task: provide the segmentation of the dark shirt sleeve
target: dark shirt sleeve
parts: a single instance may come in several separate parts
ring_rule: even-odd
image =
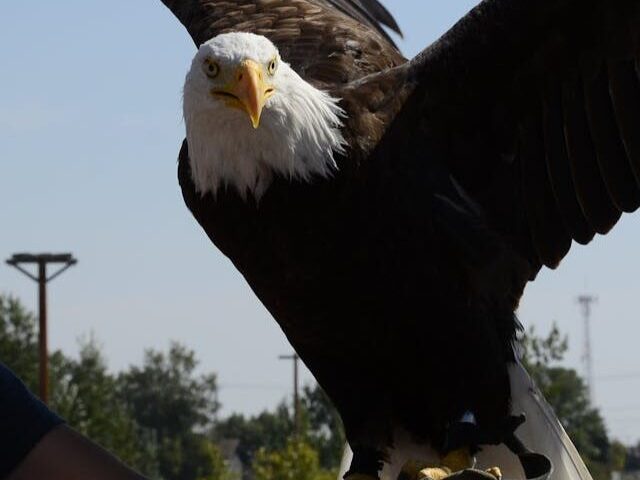
[[[26,456],[31,450],[50,430],[64,422],[64,421],[50,410],[26,388],[24,384],[4,364],[0,363],[0,478],[6,477]]]

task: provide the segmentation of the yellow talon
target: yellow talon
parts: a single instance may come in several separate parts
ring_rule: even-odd
[[[493,476],[498,480],[500,480],[502,479],[502,475],[501,471],[499,467],[493,467],[486,470],[487,473]]]
[[[402,478],[405,480],[419,480],[419,475],[421,471],[429,466],[429,464],[422,461],[411,460],[411,461],[406,462],[401,471],[401,476],[398,478]]]
[[[418,480],[442,480],[450,475],[451,475],[452,471],[446,467],[437,467],[433,468],[426,468],[420,471],[418,476]]]
[[[407,462],[402,469],[403,479],[412,480],[444,480],[448,477],[457,472],[473,468],[475,461],[468,448],[464,448],[450,452],[441,459],[439,466],[434,466],[433,463],[429,464],[424,462],[414,461]],[[498,480],[501,480],[500,470],[496,468],[488,472]]]

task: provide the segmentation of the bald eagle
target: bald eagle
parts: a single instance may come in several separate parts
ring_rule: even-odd
[[[391,15],[375,0],[162,0],[187,28],[198,48],[183,89],[187,136],[179,156],[179,180],[186,204],[213,243],[234,263],[338,408],[354,455],[347,479],[378,478],[383,460],[390,460],[403,438],[437,457],[445,452],[451,426],[470,415],[488,443],[504,443],[510,416],[524,410],[530,419],[518,430],[532,447],[547,454],[555,465],[555,478],[591,478],[561,427],[520,366],[514,348],[519,325],[514,313],[524,289],[543,267],[556,268],[574,241],[584,245],[612,228],[624,213],[640,207],[640,85],[638,76],[640,0],[485,0],[437,41],[412,60],[404,59],[385,30],[399,30]],[[507,475],[518,475],[518,468],[504,467]],[[502,446],[482,450],[498,454]]]

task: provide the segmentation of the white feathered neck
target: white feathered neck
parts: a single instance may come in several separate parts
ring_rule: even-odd
[[[306,82],[285,62],[279,61],[277,70],[271,81],[275,88],[275,94],[267,100],[259,129],[254,129],[245,113],[229,107],[209,94],[211,81],[202,71],[202,64],[206,58],[213,58],[219,63],[221,70],[239,65],[246,58],[261,64],[267,63],[275,57],[279,58],[276,47],[264,37],[246,33],[231,33],[218,36],[202,45],[187,76],[184,91],[184,114],[192,175],[197,191],[203,195],[209,192],[214,194],[222,187],[233,186],[244,198],[248,193],[259,199],[269,187],[275,174],[297,181],[310,181],[315,177],[328,177],[336,168],[334,153],[343,153],[345,142],[340,130],[343,113],[336,99]]]

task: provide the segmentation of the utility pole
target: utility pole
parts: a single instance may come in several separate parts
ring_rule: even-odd
[[[291,355],[283,355],[279,356],[279,360],[288,360],[293,361],[293,375],[294,397],[294,422],[295,433],[298,438],[301,433],[301,413],[299,395],[299,365],[300,357],[295,353]]]
[[[580,295],[577,300],[582,309],[582,312],[584,324],[584,345],[583,360],[585,371],[585,378],[587,382],[589,398],[592,403],[595,401],[594,387],[594,379],[593,364],[591,340],[591,324],[592,305],[597,302],[597,297],[590,295]]]
[[[39,301],[39,397],[44,403],[48,403],[48,365],[47,312],[47,283],[57,277],[69,268],[78,262],[71,254],[30,254],[23,253],[14,255],[6,261],[7,264],[14,267],[27,276],[38,283]],[[47,277],[47,264],[54,264],[63,265],[56,272]],[[37,265],[38,272],[36,276],[21,266],[24,264],[33,264]]]

